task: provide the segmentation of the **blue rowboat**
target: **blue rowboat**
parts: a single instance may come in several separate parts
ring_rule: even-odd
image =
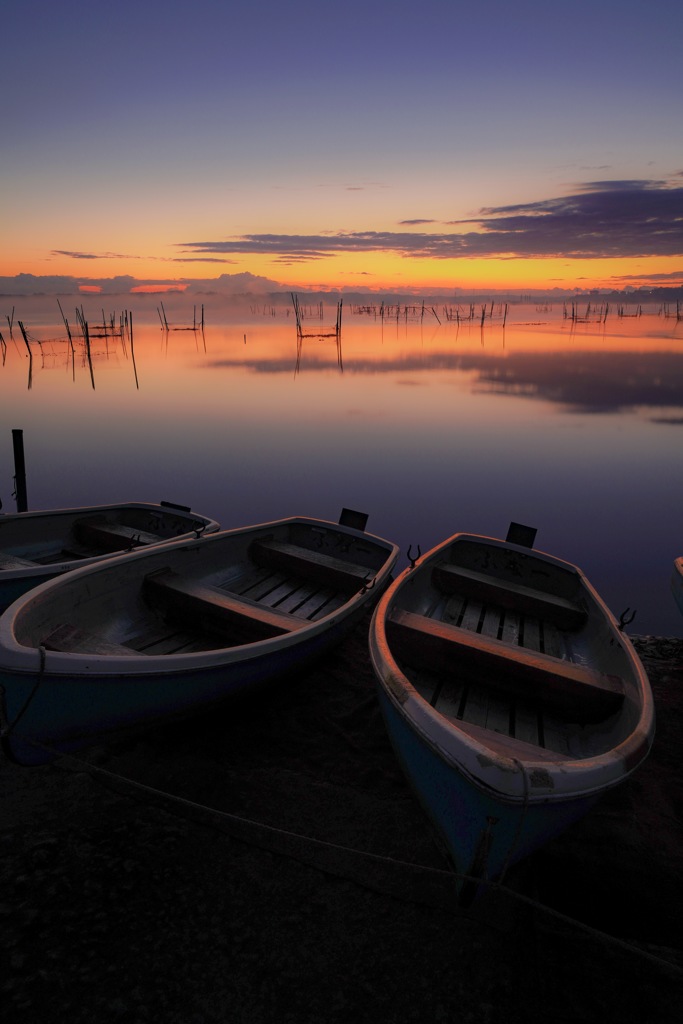
[[[5,753],[22,764],[47,762],[59,752],[74,750],[125,725],[205,708],[228,696],[299,672],[340,640],[387,586],[399,552],[395,545],[369,534],[361,527],[295,517],[241,529],[220,532],[126,555],[68,573],[25,594],[0,616],[0,699]]]
[[[0,612],[30,589],[73,569],[145,546],[150,546],[217,531],[219,522],[193,513],[190,508],[165,502],[161,504],[130,502],[119,504],[26,512],[0,516]]]
[[[683,557],[679,557],[675,559],[671,580],[671,587],[674,598],[682,614],[683,614]]]
[[[502,880],[508,868],[584,815],[603,793],[624,781],[645,758],[655,737],[653,700],[647,676],[632,646],[609,610],[578,568],[531,548],[514,523],[507,541],[466,534],[454,535],[408,567],[384,594],[375,611],[370,629],[370,652],[386,727],[400,763],[453,861],[461,904],[467,905],[491,883]]]

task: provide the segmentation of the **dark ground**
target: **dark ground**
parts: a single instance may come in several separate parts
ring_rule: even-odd
[[[455,909],[445,861],[394,760],[377,706],[365,646],[367,622],[322,666],[289,686],[189,722],[149,727],[83,753],[87,762],[190,801],[274,827],[270,831],[130,789],[69,760],[33,770],[0,763],[2,972],[0,986],[10,1022],[214,1024],[330,1024],[334,1022],[533,1024],[537,1021],[660,1024],[679,1020],[683,991],[682,894],[683,860],[681,741],[683,734],[683,640],[634,638],[653,685],[658,718],[656,745],[644,767],[579,823],[509,873],[505,884],[467,912]],[[288,831],[323,840],[318,846],[288,837]],[[350,854],[327,843],[378,856]]]

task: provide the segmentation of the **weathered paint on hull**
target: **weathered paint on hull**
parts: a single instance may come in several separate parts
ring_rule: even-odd
[[[364,605],[358,612],[299,644],[240,662],[227,663],[209,668],[174,672],[170,663],[166,672],[153,675],[118,675],[83,677],[48,675],[42,681],[37,674],[2,673],[0,677],[0,702],[3,730],[21,716],[15,728],[3,738],[4,752],[15,761],[27,766],[47,763],[60,753],[72,752],[132,724],[204,710],[225,699],[305,671],[316,660],[341,640],[365,609]]]
[[[468,902],[486,887],[471,879],[498,880],[507,868],[547,842],[585,814],[598,801],[599,795],[568,800],[547,800],[542,803],[505,802],[466,777],[446,761],[418,735],[380,685],[377,686],[379,701],[390,739],[398,759],[420,802],[446,846],[457,873],[456,885],[464,902]]]

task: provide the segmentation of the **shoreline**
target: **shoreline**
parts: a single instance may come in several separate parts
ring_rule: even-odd
[[[154,724],[83,752],[81,765],[74,758],[30,770],[2,761],[0,799],[4,896],[0,910],[7,971],[1,987],[19,1021],[166,1021],[180,1024],[379,1021],[400,1023],[455,1020],[529,1024],[553,1016],[556,1021],[676,1021],[683,987],[680,878],[683,874],[683,789],[679,759],[683,727],[683,639],[631,636],[651,680],[658,718],[654,749],[643,766],[581,821],[510,871],[504,886],[464,913],[449,900],[448,865],[393,756],[376,701],[362,623],[337,651],[295,683],[192,721]],[[119,784],[105,772],[135,781],[137,788]],[[150,789],[175,796],[179,801],[154,799]]]

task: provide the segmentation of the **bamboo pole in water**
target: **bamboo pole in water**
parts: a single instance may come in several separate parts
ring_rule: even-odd
[[[63,311],[59,300],[57,300],[58,305],[66,329],[72,352],[73,352],[74,348],[72,337],[67,319]]]
[[[139,391],[139,384],[135,359],[134,349],[133,326],[133,315],[131,310],[129,321],[129,336],[131,351],[131,357],[133,365],[136,387]]]
[[[84,337],[87,359],[89,367],[91,379],[91,384],[94,391],[95,388],[94,373],[91,355],[91,349],[88,324],[83,318]]]
[[[32,353],[26,331],[24,325],[22,321],[17,321],[19,325],[22,335],[30,357],[32,357]]]

